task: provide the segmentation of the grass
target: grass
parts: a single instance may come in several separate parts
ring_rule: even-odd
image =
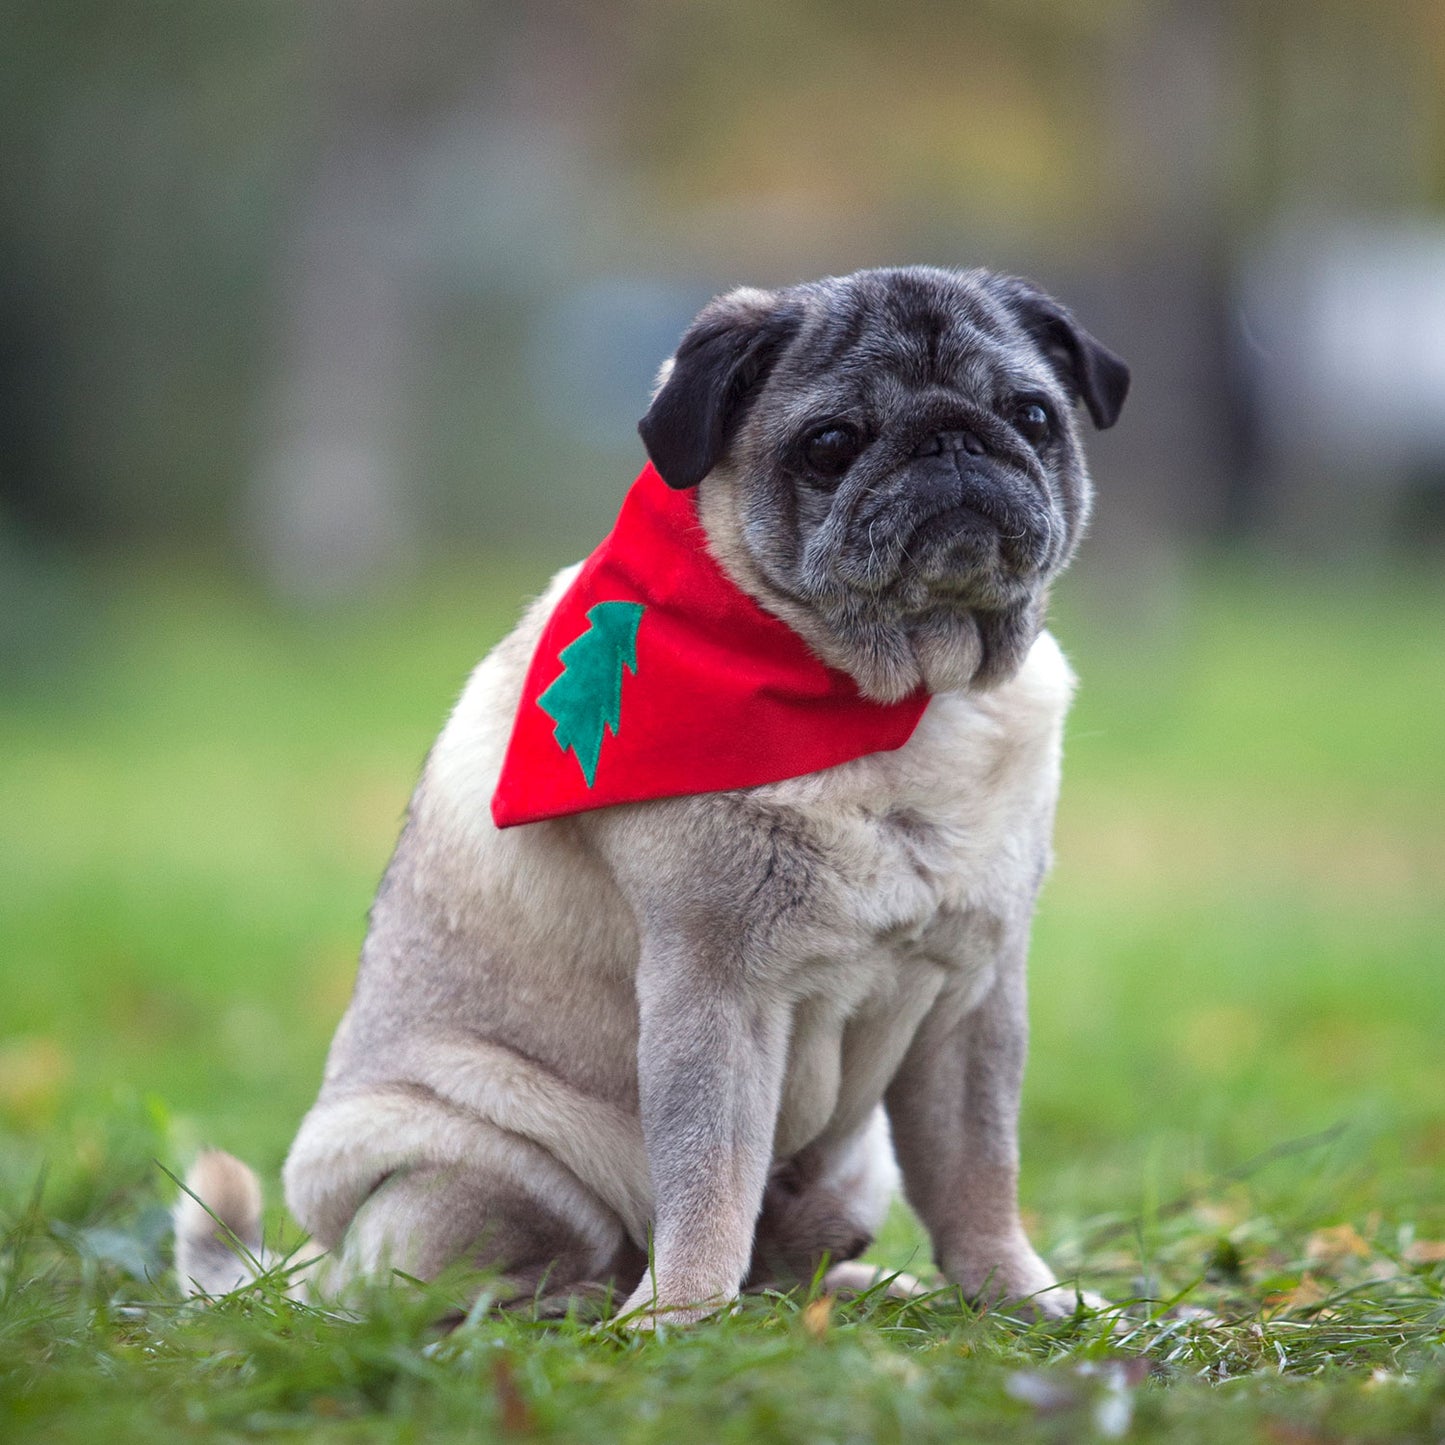
[[[233,1148],[274,1179],[346,997],[368,903],[424,751],[468,669],[542,573],[516,563],[436,575],[413,594],[322,617],[286,616],[198,569],[90,573],[59,632],[0,703],[0,1440],[298,1435],[330,1439],[1077,1439],[1330,1441],[1445,1440],[1445,667],[1445,591],[1422,579],[1339,588],[1237,568],[1199,572],[1170,596],[1066,594],[1058,629],[1084,680],[1071,728],[1056,866],[1037,920],[1033,960],[1034,1047],[1025,1102],[1023,1194],[1035,1236],[1058,1270],[1130,1307],[1042,1327],[969,1309],[943,1294],[925,1306],[766,1297],[705,1328],[641,1340],[616,1329],[483,1316],[444,1339],[429,1324],[460,1284],[377,1288],[355,1318],[290,1302],[271,1284],[207,1310],[179,1303],[166,1276],[168,1179],[202,1142]],[[928,1262],[915,1223],[899,1209],[874,1256],[916,1270]],[[1209,1324],[1165,1312],[1175,1297],[1216,1314]]]

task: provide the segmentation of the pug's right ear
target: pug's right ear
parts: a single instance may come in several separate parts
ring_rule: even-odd
[[[684,489],[696,486],[721,459],[745,411],[789,341],[797,334],[802,320],[802,305],[783,303],[774,293],[742,288],[709,302],[686,332],[672,361],[665,367],[659,388],[638,428],[652,464],[671,488]]]

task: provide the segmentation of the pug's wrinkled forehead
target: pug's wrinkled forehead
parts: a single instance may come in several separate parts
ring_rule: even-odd
[[[916,267],[862,272],[768,292],[745,287],[718,298],[702,311],[685,336],[639,429],[655,466],[671,486],[693,487],[717,464],[746,412],[765,386],[780,411],[798,408],[898,403],[904,395],[938,387],[984,400],[1032,390],[1085,406],[1097,427],[1113,425],[1128,391],[1129,373],[1123,362],[1082,328],[1067,309],[1028,282],[979,270],[962,272]]]
[[[944,385],[984,393],[992,386],[1051,386],[1055,378],[1040,348],[1001,300],[990,297],[972,276],[943,273],[874,273],[825,281],[801,288],[806,303],[791,367],[787,352],[780,360],[780,372],[849,381],[874,389],[892,384],[909,391]]]

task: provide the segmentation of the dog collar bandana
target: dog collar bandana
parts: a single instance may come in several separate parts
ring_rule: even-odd
[[[910,738],[929,700],[922,691],[890,705],[863,698],[852,678],[817,659],[799,635],[737,587],[710,555],[693,491],[672,490],[649,463],[628,492],[614,528],[585,563],[551,613],[530,666],[491,807],[498,828],[624,803],[752,787],[823,770],[874,752],[898,749]]]

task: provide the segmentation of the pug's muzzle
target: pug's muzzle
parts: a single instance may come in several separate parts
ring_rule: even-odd
[[[835,582],[862,594],[890,597],[907,610],[930,610],[952,601],[961,607],[1009,608],[1027,599],[1053,565],[1062,522],[1053,515],[1040,465],[1006,440],[988,436],[987,426],[952,426],[929,430],[906,457],[883,455],[860,463],[849,484],[858,494],[828,568]]]

